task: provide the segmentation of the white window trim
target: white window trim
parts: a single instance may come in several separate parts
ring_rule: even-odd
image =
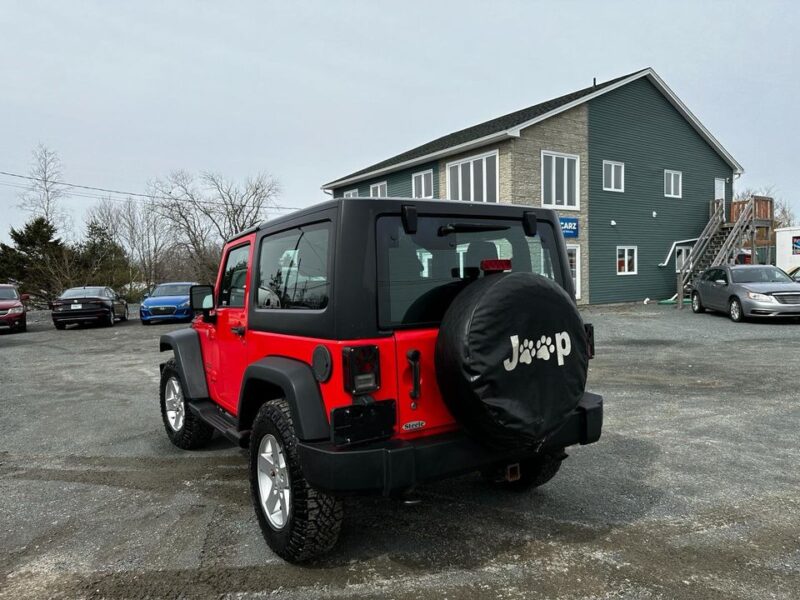
[[[682,171],[664,169],[664,179],[662,183],[664,190],[664,197],[673,198],[682,198]],[[679,175],[679,191],[677,195],[674,192],[674,188],[672,194],[666,194],[666,179],[668,175],[671,177],[676,174]]]
[[[616,248],[615,259],[614,263],[616,272],[618,276],[633,275],[638,275],[638,246],[617,246]],[[634,250],[634,270],[632,271],[620,272],[618,265],[618,255],[620,250],[626,250],[625,264],[627,268],[627,250]]]
[[[580,245],[576,244],[566,244],[567,251],[573,249],[576,251],[576,276],[574,284],[575,290],[575,298],[580,300],[581,296],[581,250]]]
[[[451,185],[450,178],[450,167],[457,166],[477,160],[486,158],[491,156],[495,156],[495,182],[496,186],[495,195],[495,202],[487,202],[486,199],[485,188],[484,190],[484,199],[481,203],[501,204],[499,192],[500,175],[499,154],[499,150],[494,150],[489,152],[474,155],[461,159],[447,163],[445,167],[446,171],[446,185],[447,199],[451,199],[450,189]],[[474,172],[471,168],[470,181],[470,188],[473,189]],[[484,188],[486,187],[486,177],[484,168]],[[470,202],[475,202],[475,200],[470,200]]]
[[[617,161],[603,160],[602,175],[603,191],[607,191],[620,193],[624,193],[625,177],[625,163]],[[621,187],[617,188],[605,186],[605,179],[604,174],[606,165],[611,165],[612,169],[611,173],[612,175],[612,184],[617,183],[614,179],[614,166],[621,166]]]
[[[427,169],[429,170],[414,172],[412,175],[412,198],[417,198],[416,193],[415,177],[420,176],[423,183],[423,194],[419,198],[434,198],[433,189],[433,169]],[[430,195],[424,195],[424,175],[431,174],[431,186]]]
[[[580,186],[580,159],[579,155],[558,152],[547,150],[542,150],[540,158],[540,186],[541,206],[554,209],[561,211],[580,211],[580,197],[581,193]],[[555,157],[560,157],[576,159],[575,181],[576,199],[576,206],[561,205],[545,202],[544,193],[544,159],[545,155]],[[567,178],[567,170],[565,169],[564,177]],[[553,163],[555,170],[555,160]]]
[[[347,190],[343,192],[343,198],[346,198],[359,197],[359,192],[358,188],[354,188],[356,189]]]
[[[370,197],[388,197],[388,182],[385,180],[380,182],[370,185]],[[387,192],[383,196],[379,193],[374,193],[375,187],[379,191],[381,186],[385,186]]]
[[[679,273],[680,269],[678,265],[678,257],[679,251],[687,252],[691,252],[693,246],[689,245],[675,245],[675,257],[674,261],[675,267],[675,273]],[[685,255],[684,258],[685,261]]]

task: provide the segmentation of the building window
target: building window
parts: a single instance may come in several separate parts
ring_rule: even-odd
[[[682,198],[682,172],[678,171],[666,170],[664,172],[664,193],[665,197]]]
[[[572,276],[576,299],[580,299],[581,295],[580,276],[581,267],[580,266],[580,247],[577,245],[566,245],[568,262],[571,275]]]
[[[562,154],[546,151],[542,151],[542,206],[567,210],[579,210],[578,196],[579,192],[579,157],[575,155]]]
[[[354,190],[349,190],[344,192],[343,195],[344,198],[354,198],[359,196],[359,190],[357,189],[352,189]]]
[[[433,171],[431,170],[415,173],[412,176],[412,198],[433,198]]]
[[[447,164],[447,195],[448,199],[481,202],[497,203],[499,194],[499,182],[497,174],[498,152],[494,152]]]
[[[683,267],[691,252],[693,246],[676,246],[675,251],[675,272],[679,273]]]
[[[617,246],[617,275],[634,275],[638,273],[638,248],[635,246]]]
[[[370,185],[370,197],[387,197],[388,195],[387,190],[388,186],[386,181],[385,181]]]
[[[604,160],[603,163],[603,191],[624,192],[624,163]]]

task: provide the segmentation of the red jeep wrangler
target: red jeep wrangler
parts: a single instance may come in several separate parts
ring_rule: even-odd
[[[576,309],[572,280],[557,216],[551,211],[522,206],[427,200],[361,198],[329,201],[245,231],[226,244],[216,286],[192,286],[190,303],[199,314],[191,327],[161,336],[160,348],[175,355],[161,367],[160,403],[167,434],[175,445],[186,450],[206,445],[215,430],[249,450],[252,497],[259,524],[270,547],[287,561],[305,561],[333,547],[343,518],[341,496],[360,492],[400,497],[424,482],[475,471],[517,490],[544,484],[557,473],[567,446],[598,441],[602,425],[602,397],[585,392],[588,361],[593,352],[593,334]]]

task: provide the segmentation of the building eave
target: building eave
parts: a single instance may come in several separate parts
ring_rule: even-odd
[[[359,175],[333,181],[320,186],[323,191],[330,191],[347,185],[351,185],[389,173],[408,168],[434,160],[447,157],[508,139],[520,135],[510,130],[506,130],[453,146],[412,159],[395,164]]]

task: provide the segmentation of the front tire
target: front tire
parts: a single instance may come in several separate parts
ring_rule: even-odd
[[[189,409],[186,403],[184,387],[174,359],[170,359],[165,365],[161,375],[160,390],[160,403],[162,418],[167,435],[172,443],[179,448],[189,450],[203,447],[211,440],[214,430]]]
[[[698,291],[693,291],[691,298],[691,304],[693,312],[697,314],[704,313],[705,309],[702,303]]]
[[[283,398],[265,403],[259,411],[253,424],[250,446],[250,474],[252,499],[261,530],[268,544],[273,551],[287,561],[297,563],[308,561],[330,550],[336,543],[341,527],[343,512],[341,499],[331,496],[311,487],[304,478],[297,450],[297,440],[288,403]]]
[[[730,318],[733,322],[739,323],[744,320],[744,316],[742,307],[739,299],[735,297],[730,300],[728,313]]]
[[[64,323],[54,322],[54,325],[57,330],[63,330],[66,328],[66,324]]]

